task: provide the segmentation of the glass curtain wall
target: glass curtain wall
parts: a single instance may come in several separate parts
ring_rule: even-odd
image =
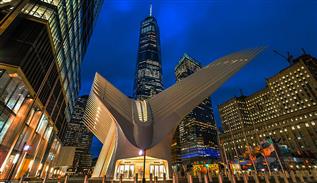
[[[0,70],[0,173],[0,180],[7,179],[11,176],[14,179],[26,174],[33,175],[35,176],[39,169],[40,163],[44,157],[45,149],[47,148],[48,142],[51,138],[55,138],[52,125],[50,124],[48,119],[39,106],[35,104],[34,99],[30,97],[29,93],[25,85],[17,73],[11,73],[4,70]],[[57,154],[58,147],[52,146],[53,151],[51,150],[53,154]],[[58,141],[54,144],[60,144]]]

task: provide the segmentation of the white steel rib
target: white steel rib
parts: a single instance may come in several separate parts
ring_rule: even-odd
[[[94,133],[101,142],[104,142],[111,124],[115,123],[120,129],[131,144],[141,149],[148,149],[153,147],[168,135],[171,131],[175,129],[184,116],[219,88],[223,83],[237,72],[250,61],[258,55],[265,48],[256,48],[241,51],[225,56],[214,61],[207,66],[201,69],[188,77],[186,77],[167,89],[147,100],[137,101],[129,98],[120,91],[98,73],[96,74],[86,111],[85,119],[85,123],[90,130]]]

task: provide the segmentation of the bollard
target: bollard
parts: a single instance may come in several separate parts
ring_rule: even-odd
[[[163,173],[163,183],[166,183],[166,173]]]
[[[179,180],[178,175],[179,174],[175,173],[175,179],[176,183],[179,183]]]
[[[235,174],[231,174],[231,179],[232,183],[236,183],[236,181]]]
[[[123,183],[123,174],[120,174],[119,182],[122,183]]]
[[[305,183],[305,181],[303,177],[303,175],[301,171],[296,171],[296,174],[298,178],[299,178],[301,183]]]
[[[313,180],[311,178],[310,174],[308,170],[305,170],[304,172],[304,176],[305,175],[308,182],[313,182]]]
[[[102,176],[102,183],[105,183],[106,181],[106,175]]]
[[[201,174],[202,173],[198,172],[198,179],[199,183],[202,183],[202,179]]]
[[[275,183],[280,183],[278,176],[277,176],[275,172],[273,175]]]
[[[66,175],[64,181],[64,183],[67,183],[68,181],[68,175]]]
[[[134,183],[138,183],[138,172],[137,174],[136,172],[135,177]]]
[[[283,178],[284,182],[285,183],[289,183],[288,179],[286,174],[282,172],[280,172],[280,176]]]
[[[19,179],[19,183],[23,183],[23,180],[24,176],[21,176],[20,181]]]
[[[264,175],[265,183],[270,183],[269,178],[269,176],[266,172]]]
[[[157,183],[158,183],[158,177],[156,175],[154,178],[154,182]]]
[[[297,181],[295,174],[293,170],[290,171],[290,176],[293,183],[296,183]]]
[[[257,175],[257,173],[253,173],[253,176],[255,183],[260,183],[259,179]]]
[[[57,182],[60,183],[61,183],[61,176],[59,174]]]
[[[176,183],[176,177],[174,172],[173,175],[173,183]]]
[[[218,181],[219,183],[223,183],[223,179],[221,173],[219,173],[218,176]]]
[[[212,174],[209,170],[208,175],[209,182],[213,182],[212,178]]]
[[[229,182],[232,182],[232,176],[230,170],[227,174],[227,175]]]
[[[153,181],[153,175],[154,174],[150,173],[150,183],[154,182]]]
[[[188,181],[188,183],[193,183],[192,175],[189,173],[187,173]]]
[[[241,173],[237,173],[237,181],[241,181],[240,174]]]
[[[243,174],[243,179],[244,183],[248,183],[248,175],[247,174]]]
[[[88,175],[85,175],[84,179],[84,183],[88,183]]]
[[[206,174],[204,174],[204,183],[208,183],[208,178]]]
[[[315,168],[313,171],[312,169],[312,173],[313,179],[316,183],[317,181],[317,170]]]

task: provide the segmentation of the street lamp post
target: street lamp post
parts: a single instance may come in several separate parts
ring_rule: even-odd
[[[143,168],[143,174],[142,183],[146,183],[145,175],[145,171],[146,157],[146,150],[144,150],[144,155]]]

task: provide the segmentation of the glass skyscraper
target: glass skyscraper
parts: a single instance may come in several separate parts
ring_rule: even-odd
[[[163,90],[162,77],[161,55],[160,46],[160,39],[159,28],[156,20],[151,14],[142,21],[140,31],[138,52],[137,59],[135,78],[134,87],[134,98],[139,99],[147,99]]]
[[[210,99],[206,97],[206,99],[183,118],[178,127],[175,134],[172,146],[172,150],[175,149],[181,149],[174,153],[180,153],[180,155],[176,154],[173,154],[173,157],[175,157],[176,163],[180,161],[186,164],[191,164],[195,161],[217,160],[220,155],[219,155],[217,139],[217,133]],[[192,58],[185,54],[184,54],[175,69],[175,73],[177,81],[179,81],[187,77],[195,72],[201,68],[200,63],[196,61]]]
[[[26,175],[30,177],[52,175],[55,171],[47,170],[54,167],[61,145],[60,140],[64,133],[65,127],[70,118],[80,85],[80,66],[92,32],[96,17],[103,2],[102,0],[80,0],[76,1],[66,0],[8,0],[0,2],[0,111],[0,179],[16,179]]]

